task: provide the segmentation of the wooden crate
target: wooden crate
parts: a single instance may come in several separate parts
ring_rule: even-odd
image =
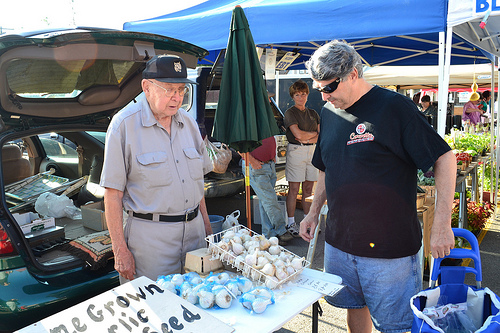
[[[426,191],[426,196],[429,197],[435,197],[435,191],[436,193],[435,186],[421,186],[419,187]]]
[[[427,197],[425,201],[423,206],[417,210],[417,215],[420,222],[422,226],[423,235],[424,251],[424,257],[428,257],[430,253],[430,235],[433,222],[435,205],[434,197]]]
[[[417,209],[421,208],[424,204],[426,198],[426,194],[424,193],[417,193],[416,206]]]

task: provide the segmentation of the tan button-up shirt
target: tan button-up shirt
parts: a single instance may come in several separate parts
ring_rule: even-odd
[[[173,116],[170,135],[156,120],[145,97],[141,97],[137,103],[128,106],[114,116],[107,131],[104,164],[100,182],[100,186],[116,189],[124,192],[123,203],[125,210],[141,213],[152,213],[176,215],[196,207],[204,195],[204,175],[212,170],[212,163],[206,151],[204,142],[201,136],[196,122],[185,110],[181,109]]]

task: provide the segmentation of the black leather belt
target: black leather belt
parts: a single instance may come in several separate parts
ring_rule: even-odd
[[[198,205],[194,210],[183,215],[158,215],[158,218],[159,222],[187,222],[193,220],[198,215],[199,207]],[[154,216],[155,215],[150,213],[146,214],[133,212],[133,216],[139,218],[153,221]]]

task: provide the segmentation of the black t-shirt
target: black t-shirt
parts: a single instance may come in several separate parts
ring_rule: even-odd
[[[297,124],[299,129],[303,131],[313,132],[317,131],[320,118],[318,114],[314,109],[306,108],[302,111],[296,107],[292,105],[285,113],[284,120],[284,124],[286,128],[286,136],[289,143],[296,144],[300,144],[295,138],[293,134],[290,129],[291,125]]]
[[[416,193],[417,169],[428,170],[442,154],[451,149],[429,124],[411,100],[395,92],[375,86],[347,110],[335,109],[331,103],[327,103],[323,109],[320,124],[321,130],[312,163],[319,169],[325,171],[325,179],[329,212],[328,213],[325,240],[331,245],[345,252],[361,256],[379,258],[395,258],[407,256],[417,253],[421,245],[422,234],[416,211]]]

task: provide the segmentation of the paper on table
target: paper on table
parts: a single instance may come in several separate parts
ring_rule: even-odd
[[[313,270],[304,270],[297,278],[294,282],[297,286],[319,292],[325,295],[333,296],[339,292],[344,286],[342,284],[341,286],[342,280],[339,276],[319,271]]]

